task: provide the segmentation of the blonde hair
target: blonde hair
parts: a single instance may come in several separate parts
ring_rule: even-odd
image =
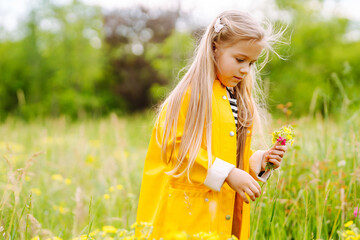
[[[262,27],[250,14],[239,11],[232,10],[221,13],[208,27],[202,37],[196,50],[192,63],[187,67],[187,71],[180,81],[160,107],[159,118],[162,111],[166,109],[166,117],[163,125],[164,129],[162,133],[162,157],[166,162],[169,150],[171,159],[174,153],[177,152],[173,169],[166,173],[175,177],[179,177],[186,173],[187,177],[190,182],[190,172],[194,164],[197,155],[199,151],[204,137],[206,138],[206,147],[208,154],[208,166],[210,169],[212,162],[211,142],[212,102],[212,93],[213,83],[216,78],[216,61],[214,55],[214,51],[215,42],[220,46],[227,44],[231,45],[240,40],[261,41],[265,43],[264,52],[264,60],[261,65],[260,70],[265,65],[269,58],[269,53],[273,52],[278,55],[272,47],[273,43],[277,42],[284,31],[274,33],[271,24],[267,23],[267,28]],[[261,79],[254,63],[249,75],[234,88],[235,95],[237,100],[238,113],[237,146],[237,164],[239,168],[243,168],[243,159],[247,128],[251,127],[254,122],[261,128],[262,122],[261,117],[265,107],[258,81]],[[178,151],[175,150],[178,119],[182,100],[189,88],[190,94],[189,104],[185,120],[184,131],[180,143]],[[224,26],[219,32],[214,32],[214,25],[218,17]]]

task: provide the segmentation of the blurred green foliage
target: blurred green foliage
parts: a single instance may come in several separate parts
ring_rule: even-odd
[[[356,85],[360,78],[360,69],[354,68],[360,64],[360,60],[358,56],[360,52],[360,40],[352,41],[346,37],[347,32],[351,31],[352,23],[347,19],[334,16],[328,19],[322,17],[319,10],[306,8],[307,1],[301,4],[300,1],[278,1],[279,5],[286,10],[292,9],[292,20],[287,32],[290,46],[282,46],[279,50],[287,59],[285,62],[275,58],[267,67],[267,73],[271,83],[269,92],[272,109],[275,109],[275,105],[282,103],[291,102],[294,104],[292,109],[296,116],[308,114],[313,114],[320,111],[324,115],[333,114],[335,115],[346,110],[358,110],[359,106],[359,101],[360,87]],[[317,3],[321,6],[321,2]]]
[[[67,115],[73,118],[88,116],[100,116],[111,112],[124,113],[141,110],[153,106],[164,98],[184,72],[179,72],[190,60],[198,37],[194,37],[199,26],[190,26],[193,32],[177,32],[175,26],[179,19],[184,19],[188,16],[176,10],[151,10],[140,7],[104,13],[99,7],[89,6],[75,0],[70,5],[56,5],[49,2],[39,0],[19,29],[24,38],[1,40],[0,45],[0,120],[12,114],[25,119],[30,119],[40,116],[52,116]],[[322,1],[285,1],[277,0],[280,10],[289,12],[292,20],[288,23],[276,22],[280,26],[287,25],[286,38],[290,45],[278,46],[278,52],[288,60],[284,61],[274,57],[263,71],[264,82],[269,83],[267,87],[271,113],[280,114],[275,106],[292,101],[292,116],[311,115],[319,112],[325,115],[358,111],[360,87],[356,84],[360,76],[360,69],[356,68],[360,62],[360,41],[347,38],[349,32],[355,28],[357,23],[337,16],[323,17],[321,11]],[[0,33],[5,34],[5,31],[0,29]]]
[[[101,11],[97,8],[87,6],[77,3],[67,6],[60,6],[52,5],[45,1],[40,5],[31,10],[27,20],[21,28],[25,33],[25,37],[17,41],[8,40],[0,43],[0,82],[0,113],[2,118],[9,114],[14,114],[24,118],[30,118],[41,115],[48,115],[57,116],[61,114],[65,114],[75,117],[82,113],[100,109],[102,100],[96,95],[95,84],[101,79],[103,72],[103,54],[100,48],[102,33]]]

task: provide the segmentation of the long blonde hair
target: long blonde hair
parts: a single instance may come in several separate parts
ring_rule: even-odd
[[[163,125],[164,129],[162,133],[162,156],[164,161],[168,161],[167,156],[169,150],[171,152],[170,157],[176,152],[176,160],[173,164],[173,169],[166,173],[175,177],[179,177],[186,173],[187,177],[190,182],[190,173],[204,138],[206,138],[206,147],[208,154],[208,166],[210,169],[212,162],[211,142],[212,102],[212,93],[213,83],[216,78],[216,61],[213,53],[215,42],[220,45],[225,44],[231,45],[240,40],[263,41],[266,43],[263,53],[265,56],[260,69],[268,62],[270,52],[275,52],[272,46],[282,35],[282,30],[274,34],[270,23],[265,30],[252,16],[247,13],[239,11],[232,10],[221,13],[208,27],[203,35],[197,48],[196,49],[194,58],[187,71],[180,81],[160,107],[159,119],[161,111],[166,110],[166,117]],[[254,63],[251,71],[244,81],[238,84],[234,89],[237,100],[238,113],[237,146],[237,162],[239,168],[243,168],[243,156],[247,129],[255,122],[261,127],[261,112],[263,112],[265,107],[260,88],[257,82],[261,79]],[[189,88],[190,90],[190,98],[185,121],[184,130],[179,147],[177,151],[175,149],[178,120],[182,99]],[[226,25],[218,32],[214,32],[214,24],[219,17],[221,20],[221,24]]]

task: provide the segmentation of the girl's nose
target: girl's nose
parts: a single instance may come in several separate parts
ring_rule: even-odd
[[[250,66],[246,64],[239,69],[241,74],[247,75],[249,73],[250,67]]]

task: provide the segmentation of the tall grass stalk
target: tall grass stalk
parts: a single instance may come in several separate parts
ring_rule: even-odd
[[[89,224],[87,234],[87,239],[91,239],[90,236],[91,231],[93,223],[94,217],[92,215],[92,200],[93,200],[92,196],[91,196],[89,204]]]
[[[305,204],[305,220],[303,224],[304,224],[304,235],[302,239],[308,239],[308,229],[309,223],[308,225],[309,221],[308,216],[309,210],[308,212],[309,208],[309,194],[307,188],[305,191],[305,200],[304,198]]]
[[[255,209],[254,211],[257,217],[256,225],[254,233],[252,235],[254,240],[255,239],[256,239],[258,231],[259,223],[260,223],[260,219],[262,211],[262,204],[264,204],[263,202],[263,198],[264,194],[261,194],[260,199],[258,199],[255,205]],[[265,188],[261,187],[262,188],[262,192],[266,192],[266,186],[265,184]]]

